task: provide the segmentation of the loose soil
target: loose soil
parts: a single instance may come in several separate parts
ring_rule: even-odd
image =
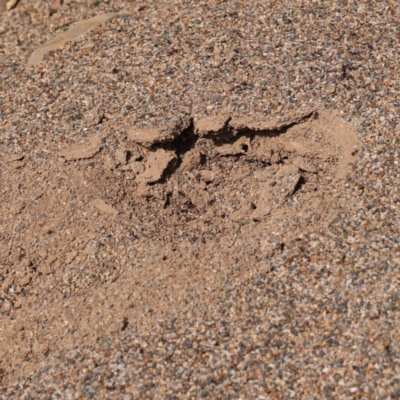
[[[118,143],[109,133],[109,123],[99,105],[85,116],[86,134],[72,144],[52,153],[44,148],[40,155],[15,154],[1,161],[1,223],[0,310],[0,324],[3,328],[0,344],[0,362],[4,384],[10,374],[18,376],[54,351],[73,349],[78,345],[88,344],[134,325],[140,330],[149,330],[159,319],[170,319],[181,315],[196,316],[206,315],[219,298],[221,288],[250,279],[253,274],[267,273],[272,267],[271,261],[310,224],[323,227],[340,211],[340,206],[330,190],[332,182],[343,179],[356,151],[356,129],[343,121],[338,112],[315,110],[268,120],[256,116],[220,115],[197,119],[186,114],[155,127],[127,127],[125,136]]]

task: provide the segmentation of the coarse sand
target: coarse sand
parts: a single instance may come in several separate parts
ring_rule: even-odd
[[[265,1],[253,0],[51,1],[23,0],[9,4],[0,0],[0,399],[51,399],[55,398],[178,399],[182,398],[301,399],[400,399],[399,146],[400,7],[396,1]]]

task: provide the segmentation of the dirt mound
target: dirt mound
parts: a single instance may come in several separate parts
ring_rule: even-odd
[[[355,138],[338,127],[338,122],[329,113],[313,111],[302,115],[289,117],[281,121],[266,121],[225,115],[203,118],[192,123],[179,121],[161,129],[132,129],[127,135],[133,142],[147,149],[143,156],[137,148],[126,148],[123,170],[129,171],[137,186],[132,196],[159,200],[164,208],[169,207],[181,210],[186,209],[197,215],[204,215],[212,219],[223,215],[235,221],[246,219],[258,221],[268,216],[285,204],[287,200],[301,188],[306,192],[308,184],[313,184],[323,176],[343,178],[346,170],[346,164],[351,161]]]
[[[306,229],[307,224],[324,224],[335,210],[335,202],[328,189],[332,181],[345,177],[347,164],[352,161],[356,142],[355,129],[347,124],[334,112],[312,111],[279,119],[268,120],[232,115],[221,115],[195,119],[185,115],[158,127],[128,127],[125,138],[117,140],[111,136],[100,108],[85,116],[90,135],[68,146],[62,146],[57,154],[42,151],[35,155],[15,154],[2,161],[1,213],[2,217],[0,287],[0,320],[5,339],[0,343],[1,368],[8,370],[35,362],[57,348],[73,348],[77,343],[88,342],[124,329],[128,323],[148,328],[157,319],[186,314],[206,313],[209,305],[218,300],[220,288],[235,280],[246,280],[255,271],[269,271],[273,257],[279,257],[288,241]]]

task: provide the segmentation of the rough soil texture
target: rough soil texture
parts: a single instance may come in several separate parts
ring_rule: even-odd
[[[400,9],[394,0],[383,3],[337,1],[328,5],[290,1],[151,1],[142,3],[111,1],[67,1],[41,2],[20,0],[10,10],[0,1],[0,322],[0,399],[105,398],[213,398],[273,399],[290,398],[400,398],[400,383],[399,202],[398,145],[400,104],[398,100],[400,50],[398,36]]]

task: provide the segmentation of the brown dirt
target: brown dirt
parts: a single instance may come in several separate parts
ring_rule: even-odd
[[[1,247],[0,294],[0,325],[3,329],[0,345],[0,368],[14,378],[55,350],[65,350],[93,342],[122,330],[133,321],[144,330],[151,329],[157,320],[182,315],[206,315],[211,305],[218,302],[221,287],[233,282],[246,282],[253,274],[270,270],[269,257],[278,256],[287,242],[299,235],[307,224],[322,226],[331,220],[339,205],[328,189],[332,181],[344,177],[356,149],[356,130],[340,118],[338,112],[314,111],[268,120],[230,115],[215,116],[197,120],[185,115],[165,125],[142,130],[138,127],[126,129],[126,136],[117,144],[108,135],[109,125],[98,108],[84,116],[90,134],[54,153],[43,151],[39,157],[28,154],[13,154],[1,161],[1,241],[6,245]]]

